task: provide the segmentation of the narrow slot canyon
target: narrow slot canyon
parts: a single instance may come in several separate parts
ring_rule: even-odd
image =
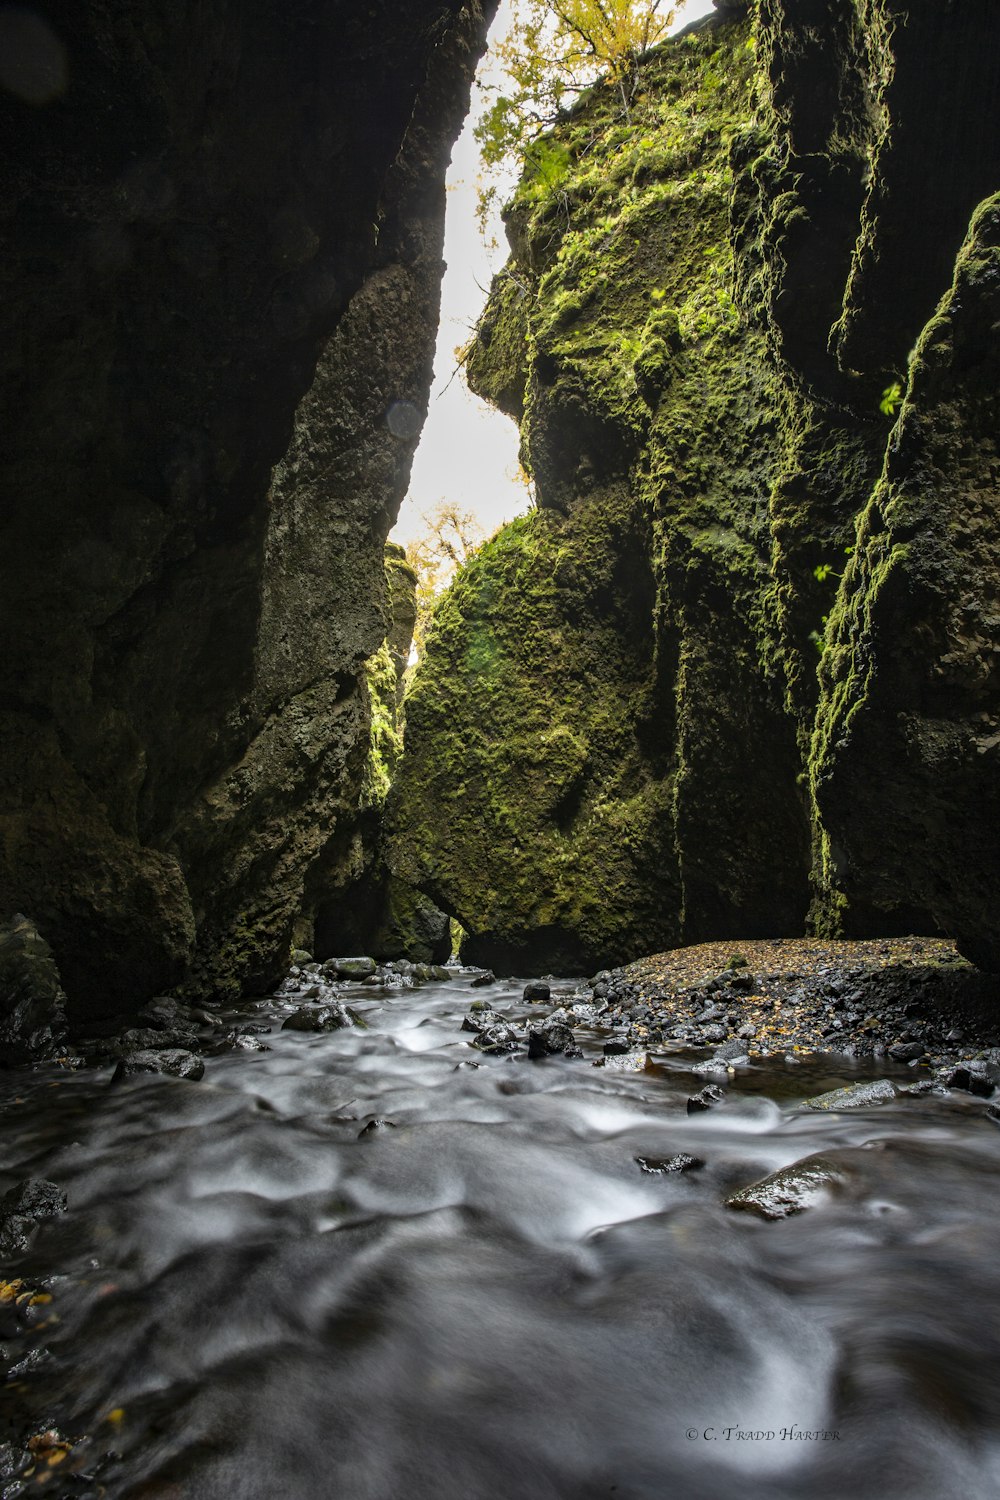
[[[1000,17],[991,0],[927,7],[899,0],[437,0],[135,7],[118,0],[0,5],[4,399],[0,704],[0,1236],[0,1497],[94,1500],[599,1500],[992,1498],[1000,1481],[1000,1282],[993,1263],[1000,1175],[1000,370]]]

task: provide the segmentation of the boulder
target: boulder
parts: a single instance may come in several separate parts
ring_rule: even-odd
[[[163,1050],[141,1049],[128,1053],[119,1060],[111,1080],[113,1084],[141,1074],[163,1074],[191,1081],[201,1080],[206,1069],[203,1059],[190,1051],[178,1048],[168,1048]]]
[[[0,925],[0,1066],[11,1066],[53,1055],[66,1034],[65,997],[51,950],[28,917],[18,914]]]

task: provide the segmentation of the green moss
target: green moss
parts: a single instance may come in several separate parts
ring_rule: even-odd
[[[397,665],[387,639],[365,665],[365,679],[369,695],[370,713],[370,729],[369,748],[364,773],[361,800],[362,809],[377,808],[383,805],[389,792],[394,768],[402,750],[402,733],[397,720]]]

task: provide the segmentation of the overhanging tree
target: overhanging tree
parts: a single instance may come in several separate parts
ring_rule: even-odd
[[[540,135],[554,123],[562,109],[602,74],[610,76],[621,96],[623,114],[628,115],[637,84],[639,60],[647,50],[665,37],[678,6],[668,0],[514,0],[512,26],[495,51],[504,79],[491,87],[496,96],[475,131],[487,173],[513,164],[542,176],[553,167],[536,145]],[[489,188],[480,198],[483,213],[496,191]]]

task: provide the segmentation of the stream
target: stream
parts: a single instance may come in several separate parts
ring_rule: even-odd
[[[2,1187],[25,1176],[50,1178],[67,1192],[69,1212],[42,1225],[27,1256],[8,1274],[44,1279],[53,1299],[24,1341],[14,1389],[81,1446],[112,1500],[615,1500],[992,1499],[1000,1490],[1000,1131],[975,1100],[928,1095],[826,1115],[799,1107],[805,1097],[873,1073],[834,1055],[795,1067],[767,1062],[738,1070],[723,1104],[689,1116],[685,1101],[703,1085],[680,1054],[636,1074],[598,1066],[604,1033],[574,1026],[584,1059],[481,1056],[459,1024],[474,997],[519,1020],[532,1012],[514,981],[475,991],[467,976],[411,990],[350,986],[341,993],[369,1027],[318,1035],[278,1029],[293,999],[260,1001],[241,1018],[273,1025],[266,1051],[210,1057],[201,1083],[149,1075],[109,1088],[110,1069],[66,1075],[55,1068],[0,1077],[5,1140]],[[840,1154],[846,1170],[842,1187],[797,1216],[770,1223],[725,1207],[728,1193],[817,1151]],[[68,1462],[35,1477],[33,1493],[98,1494]],[[684,1152],[705,1163],[698,1170],[648,1173],[636,1161]]]

